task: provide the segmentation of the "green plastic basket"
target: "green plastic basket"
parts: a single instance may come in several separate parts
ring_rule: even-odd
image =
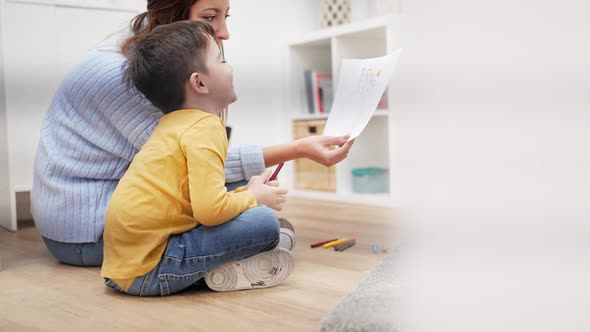
[[[354,193],[371,193],[369,194],[385,193],[389,192],[389,171],[385,168],[370,167],[368,168],[357,168],[352,170],[352,188]]]

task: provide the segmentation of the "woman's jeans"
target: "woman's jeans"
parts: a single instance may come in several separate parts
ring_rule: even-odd
[[[103,238],[101,236],[97,243],[67,243],[55,241],[54,240],[43,237],[45,243],[51,254],[63,263],[78,266],[93,267],[102,265],[103,257]]]

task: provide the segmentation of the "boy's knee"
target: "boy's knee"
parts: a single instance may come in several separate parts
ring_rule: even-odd
[[[259,222],[260,226],[262,232],[266,233],[267,232],[273,234],[278,238],[280,233],[279,224],[278,220],[275,214],[274,210],[265,206],[259,206],[253,209],[256,209],[256,218]]]

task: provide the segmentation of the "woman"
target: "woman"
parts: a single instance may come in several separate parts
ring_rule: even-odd
[[[174,0],[168,1],[148,0],[147,11],[137,16],[131,23],[131,37],[127,32],[116,35],[89,53],[82,62],[64,81],[58,90],[44,119],[35,164],[32,203],[33,218],[50,252],[61,262],[81,266],[100,266],[103,258],[103,241],[104,217],[107,204],[115,188],[135,155],[150,135],[162,114],[142,96],[123,83],[123,65],[125,61],[121,48],[160,25],[182,20],[200,20],[208,22],[214,28],[219,44],[230,38],[225,19],[229,16],[229,0]],[[352,144],[343,137],[313,136],[286,144],[267,147],[245,145],[230,149],[226,163],[226,178],[230,189],[240,182],[262,173],[264,169],[282,162],[299,158],[308,158],[329,167],[345,158]],[[329,147],[335,145],[339,146],[331,151]]]

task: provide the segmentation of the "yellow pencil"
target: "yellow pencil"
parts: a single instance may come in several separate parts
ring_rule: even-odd
[[[329,248],[331,247],[336,243],[343,241],[347,241],[349,239],[347,238],[343,238],[330,242],[327,243],[321,246],[324,248]]]
[[[323,248],[329,248],[334,247],[349,241],[351,240],[355,240],[357,238],[353,237],[351,238],[343,238],[336,241],[330,242],[328,243],[323,245]]]

